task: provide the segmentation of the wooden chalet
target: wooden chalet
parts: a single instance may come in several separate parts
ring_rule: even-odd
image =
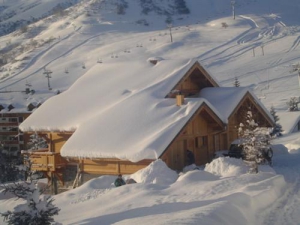
[[[227,98],[228,103],[233,105],[226,115],[221,114],[222,109],[218,109],[218,103],[213,103],[215,99],[210,102],[210,97],[217,91],[228,90],[225,88],[221,88],[213,78],[201,65],[198,61],[196,61],[188,67],[176,82],[174,82],[167,95],[161,98],[172,99],[177,108],[185,107],[186,103],[190,98],[194,101],[200,101],[196,108],[192,111],[183,124],[170,137],[168,143],[159,152],[158,158],[162,159],[170,168],[179,171],[186,165],[186,161],[185,150],[189,149],[194,153],[196,165],[202,165],[211,161],[217,151],[227,149],[232,141],[238,137],[237,128],[242,119],[242,115],[251,108],[260,126],[267,127],[271,127],[275,124],[267,111],[251,92],[243,88],[233,87],[228,89],[233,93],[240,93],[231,95],[234,96],[234,102],[230,103],[231,98]],[[61,156],[61,149],[76,131],[64,132],[53,129],[52,131],[38,130],[34,130],[46,139],[48,143],[48,148],[29,153],[33,163],[32,169],[44,172],[52,180],[57,178],[63,183],[68,180],[73,181],[75,177],[77,182],[82,174],[95,174],[99,175],[108,174],[114,175],[119,174],[130,174],[145,167],[155,160],[154,158],[145,158],[137,162],[133,162],[128,160],[109,157],[89,157]]]

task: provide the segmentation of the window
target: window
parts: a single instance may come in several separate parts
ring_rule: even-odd
[[[199,147],[198,138],[197,136],[195,139],[195,147],[198,148]]]
[[[8,138],[8,136],[4,135],[6,136],[0,136],[0,141],[6,141]]]
[[[12,151],[18,151],[20,149],[17,147],[13,146],[9,149]]]
[[[11,141],[15,141],[18,140],[16,136],[9,136],[9,140]]]
[[[207,146],[208,144],[208,137],[207,136],[203,136],[202,139],[202,146]]]
[[[10,126],[9,131],[18,131],[18,127],[11,127]]]
[[[18,122],[17,119],[18,118],[9,118],[9,122]]]
[[[203,146],[207,146],[208,142],[208,137],[206,136],[199,136],[201,137],[196,137],[195,140],[195,144],[196,148],[203,147]]]
[[[19,135],[19,141],[23,141],[24,140],[23,135]]]

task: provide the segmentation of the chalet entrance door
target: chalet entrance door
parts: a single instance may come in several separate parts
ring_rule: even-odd
[[[209,160],[208,143],[208,136],[199,136],[195,138],[195,161],[196,165],[202,165],[206,164]]]
[[[177,141],[172,147],[172,169],[180,171],[183,169],[185,162],[185,150],[187,145],[187,141],[185,140],[180,140],[182,141]]]

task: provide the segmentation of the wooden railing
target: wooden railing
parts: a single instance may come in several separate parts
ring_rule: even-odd
[[[36,151],[28,153],[22,153],[29,155],[31,163],[31,170],[42,171],[47,172],[54,172],[59,169],[65,166],[66,164],[66,160],[61,157],[60,153],[50,152],[49,153],[48,149],[41,149]]]

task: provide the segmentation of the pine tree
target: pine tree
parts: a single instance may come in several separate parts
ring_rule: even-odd
[[[15,181],[17,180],[20,174],[18,168],[18,166],[22,164],[22,159],[19,155],[15,156],[10,154],[10,152],[5,151],[3,145],[0,145],[0,183]]]
[[[283,134],[280,132],[284,131],[282,129],[282,126],[278,123],[279,119],[278,115],[277,115],[274,107],[272,106],[271,105],[270,113],[272,116],[275,122],[275,127],[273,128],[271,133],[269,134],[272,136],[280,136]]]
[[[9,211],[2,213],[0,213],[8,225],[23,225],[27,224],[34,225],[51,225],[54,221],[53,216],[58,214],[60,209],[53,205],[53,198],[48,195],[41,195],[42,191],[41,192],[37,185],[37,182],[32,179],[28,181],[20,183],[16,183],[13,185],[4,185],[4,193],[10,192],[14,194],[18,198],[26,199],[26,203],[16,206],[13,211]],[[30,165],[27,169],[27,173],[31,174]]]
[[[240,87],[240,83],[237,77],[235,77],[233,85],[236,87]]]
[[[299,102],[297,97],[291,97],[289,101],[288,103],[287,101],[288,108],[289,106],[289,111],[297,111],[299,110],[298,105]]]
[[[262,149],[268,148],[267,147],[269,141],[266,130],[262,128],[260,128],[254,119],[251,111],[247,111],[245,119],[243,123],[240,123],[238,132],[241,140],[241,142],[245,156],[245,160],[250,167],[250,173],[258,173],[258,164],[262,163],[264,160],[264,156],[262,152]]]

